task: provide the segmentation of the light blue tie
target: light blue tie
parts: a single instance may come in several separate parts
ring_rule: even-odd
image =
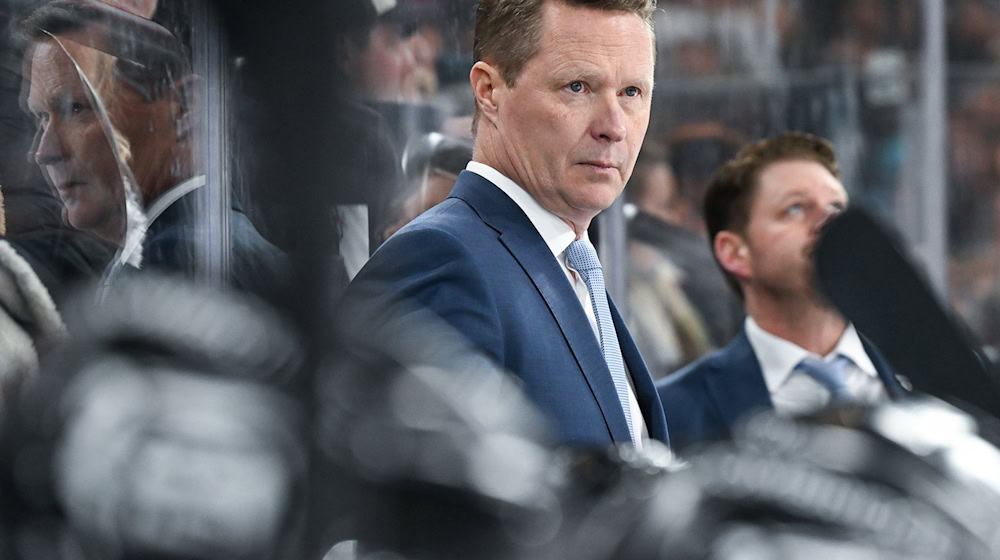
[[[619,398],[633,443],[635,439],[628,390],[628,382],[624,363],[609,307],[601,265],[595,250],[589,242],[582,240],[576,240],[570,244],[566,251],[569,265],[581,275],[587,286],[599,330],[602,350]]]
[[[845,368],[850,363],[850,359],[843,355],[839,355],[829,362],[810,358],[803,358],[795,368],[808,375],[830,391],[831,402],[845,403],[855,400],[848,387],[845,380]]]

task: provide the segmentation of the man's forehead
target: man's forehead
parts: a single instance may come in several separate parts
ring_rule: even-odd
[[[810,157],[791,157],[769,163],[762,168],[760,173],[761,177],[769,176],[778,177],[788,180],[797,180],[805,181],[819,179],[826,181],[838,181],[824,164]]]
[[[766,196],[771,199],[782,199],[812,193],[817,187],[841,195],[846,201],[847,195],[846,190],[840,181],[821,162],[808,158],[792,158],[785,160],[779,160],[766,165],[760,172],[757,177],[754,199],[760,199],[766,190]]]
[[[94,57],[87,51],[91,50],[69,41],[59,40],[54,38],[37,41],[30,52],[31,70],[32,74],[58,70],[73,69],[75,74],[75,65],[78,65],[85,72],[94,66]]]
[[[561,21],[569,17],[583,17],[609,21],[612,17],[619,22],[619,28],[622,22],[628,22],[628,26],[639,25],[647,32],[643,36],[651,39],[651,47],[655,42],[655,32],[648,22],[638,14],[629,10],[605,9],[584,4],[571,4],[555,0],[545,1],[541,10],[542,18],[543,39],[546,31],[560,31],[577,36],[583,36],[587,31],[574,26],[560,26]],[[634,35],[630,30],[627,35]]]
[[[92,81],[97,78],[96,73],[99,67],[99,58],[102,53],[70,41],[52,39],[38,41],[32,49],[30,60],[31,67],[30,78],[31,82],[41,81],[40,86],[48,88],[82,84],[77,67]]]
[[[545,31],[561,30],[565,33],[580,35],[587,31],[571,26],[567,27],[558,25],[566,19],[571,18],[592,18],[596,20],[616,18],[625,21],[633,20],[646,30],[649,37],[655,37],[653,29],[636,13],[625,10],[607,9],[581,4],[571,4],[555,0],[550,0],[543,3],[541,10],[541,17],[543,36]]]
[[[65,85],[66,80],[65,76],[71,65],[68,57],[53,40],[45,40],[35,44],[29,52],[30,72],[26,74],[26,81],[29,105],[34,106],[43,104],[54,91]]]
[[[589,65],[598,68],[602,61],[593,58],[590,50],[598,48],[600,54],[627,58],[631,72],[643,75],[635,77],[652,79],[655,61],[655,50],[653,37],[645,23],[638,15],[626,11],[607,10],[564,4],[560,2],[547,2],[544,7],[539,48],[533,59],[548,56],[568,57],[578,64]],[[595,23],[607,22],[591,33],[581,33],[580,24],[581,19],[597,18]],[[648,31],[642,36],[650,38],[648,42],[637,40],[636,26]],[[648,66],[643,57],[648,54]]]

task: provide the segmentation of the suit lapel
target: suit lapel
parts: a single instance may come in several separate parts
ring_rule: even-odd
[[[480,176],[464,170],[450,195],[468,203],[486,224],[498,232],[498,239],[510,253],[533,283],[554,317],[566,342],[570,349],[603,414],[606,426],[614,441],[630,441],[627,423],[610,374],[591,326],[562,269],[541,237],[519,206],[497,187]]]
[[[744,330],[713,361],[711,373],[706,377],[706,384],[716,412],[727,427],[731,428],[736,421],[754,409],[773,408],[773,404],[763,378],[763,373]],[[905,391],[895,376],[892,369],[879,352],[865,337],[861,336],[862,343],[873,363],[891,398],[895,399],[905,395]]]
[[[706,377],[707,389],[712,399],[715,410],[727,428],[731,428],[738,420],[752,410],[773,407],[758,360],[745,333],[741,332],[713,361],[711,373]]]

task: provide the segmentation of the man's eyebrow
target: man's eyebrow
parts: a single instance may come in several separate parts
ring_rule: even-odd
[[[628,79],[624,80],[624,82],[633,85],[640,86],[644,89],[649,89],[654,85],[654,80],[647,77],[634,77],[636,78]]]
[[[57,90],[49,93],[42,98],[33,102],[31,97],[29,96],[26,103],[28,111],[36,118],[42,115],[50,113],[54,110],[57,111],[70,105],[73,101],[72,93],[61,90]]]
[[[785,201],[797,198],[801,198],[807,195],[806,191],[802,189],[796,188],[782,194],[778,199],[780,201]]]
[[[550,73],[557,80],[561,81],[574,80],[585,81],[589,83],[599,80],[599,73],[590,68],[587,68],[582,65],[578,64],[566,64],[557,68]]]

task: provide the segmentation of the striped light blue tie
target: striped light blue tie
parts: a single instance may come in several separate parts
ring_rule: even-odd
[[[834,360],[824,361],[811,358],[803,358],[795,368],[808,375],[826,388],[831,396],[831,403],[846,403],[855,400],[848,387],[845,380],[845,368],[851,360],[845,356],[839,354]]]
[[[588,288],[594,314],[597,320],[600,336],[602,350],[619,398],[633,443],[635,438],[629,401],[627,375],[618,340],[609,308],[601,265],[595,250],[589,242],[582,240],[576,240],[570,244],[566,251],[568,262],[583,278]]]

